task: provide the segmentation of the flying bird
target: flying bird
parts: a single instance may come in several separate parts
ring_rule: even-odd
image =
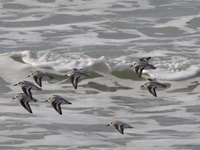
[[[74,88],[77,89],[78,83],[79,78],[82,77],[89,77],[89,75],[85,74],[82,69],[78,69],[74,68],[70,71],[68,71],[66,75],[71,79],[71,82]]]
[[[62,104],[73,104],[62,97],[58,95],[54,95],[50,97],[49,98],[49,99],[44,102],[48,102],[47,101],[51,102],[53,108],[61,115],[62,115],[61,103]]]
[[[142,72],[143,70],[154,69],[156,69],[156,67],[152,66],[154,65],[149,64],[149,59],[150,61],[151,57],[146,57],[148,58],[142,58],[138,60],[140,61],[136,62],[133,62],[131,66],[129,67],[133,67],[134,66],[135,67],[135,71],[139,78],[140,76],[141,78]]]
[[[42,90],[42,89],[36,86],[36,85],[29,81],[23,81],[19,82],[13,85],[14,86],[21,86],[22,89],[25,95],[27,95],[32,101],[33,99],[32,95],[31,90]]]
[[[32,99],[34,100],[32,100],[27,96],[23,93],[18,93],[13,99],[13,100],[16,99],[20,102],[23,107],[29,112],[32,113],[31,106],[30,108],[29,102],[31,101],[37,102],[38,100],[34,98]]]
[[[31,77],[32,76],[35,82],[41,87],[42,87],[42,79],[46,79],[50,80],[54,78],[53,77],[46,73],[40,71],[36,71],[31,73],[26,77]]]
[[[164,84],[160,83],[155,79],[157,78],[152,79],[150,78],[146,79],[149,81],[147,82],[143,85],[140,87],[147,87],[148,91],[154,96],[157,97],[156,90],[157,87],[165,88],[168,87]]]
[[[119,133],[124,134],[124,129],[130,128],[134,128],[128,124],[121,121],[113,121],[110,123],[106,125],[109,126],[113,126]]]

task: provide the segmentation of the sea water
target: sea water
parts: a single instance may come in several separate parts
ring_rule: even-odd
[[[200,76],[200,44],[199,40],[200,26],[200,15],[199,10],[200,4],[199,0],[87,0],[1,0],[0,5],[0,90],[1,97],[0,104],[0,149],[5,150],[15,149],[20,150],[75,150],[79,149],[96,150],[147,150],[151,149],[158,150],[200,150],[200,88],[199,84]],[[55,78],[50,81],[44,81],[42,91],[33,91],[33,97],[38,99],[38,103],[30,102],[33,114],[28,113],[17,100],[11,100],[15,95],[22,92],[21,88],[12,85],[20,81],[25,80],[34,82],[33,78],[27,78],[30,72],[39,70],[46,72]],[[145,70],[142,78],[138,78],[134,70],[130,65],[141,57],[151,57],[150,62],[158,69],[154,70]],[[65,75],[71,68],[81,68],[91,77],[80,80],[76,91],[70,81]],[[147,78],[156,78],[160,82],[168,85],[166,89],[157,90],[157,98],[152,95],[145,89],[139,87],[145,83]],[[49,103],[43,102],[53,95],[59,95],[70,101],[73,105],[62,105],[63,115],[59,115]],[[129,124],[135,128],[126,130],[124,136],[110,127],[106,126],[110,121],[120,120]]]

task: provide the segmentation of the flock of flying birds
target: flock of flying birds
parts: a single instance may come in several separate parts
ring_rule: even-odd
[[[22,89],[23,93],[19,93],[12,99],[18,99],[21,104],[28,112],[32,113],[32,110],[29,104],[30,101],[34,101],[34,102],[38,101],[37,99],[33,98],[31,91],[32,90],[39,90],[40,92],[42,85],[42,80],[46,78],[46,79],[50,80],[54,78],[50,75],[46,73],[39,71],[37,71],[29,74],[27,77],[33,77],[34,80],[38,86],[37,86],[33,83],[29,81],[21,81],[16,84],[13,85],[16,86],[20,86]],[[151,59],[151,57],[146,57],[148,58],[142,58],[138,60],[140,61],[135,62],[134,61],[130,67],[134,67],[135,69],[136,74],[140,77],[142,76],[142,72],[143,70],[152,69],[156,69],[156,67],[155,67],[149,63],[149,59]],[[62,115],[61,103],[62,104],[71,104],[71,102],[70,102],[64,98],[58,95],[54,95],[50,97],[45,102],[49,101],[54,109],[61,115]],[[79,78],[82,77],[90,77],[90,76],[84,73],[82,69],[78,69],[74,68],[72,70],[67,72],[66,76],[68,76],[71,80],[71,82],[74,88],[77,89],[78,83]],[[146,87],[148,90],[153,96],[157,97],[156,90],[157,86],[158,87],[166,88],[166,85],[158,82],[155,78],[151,79],[152,78],[148,78],[146,83],[140,87]],[[113,121],[106,126],[113,126],[116,130],[122,134],[124,134],[124,129],[129,128],[134,128],[128,124],[121,121]]]

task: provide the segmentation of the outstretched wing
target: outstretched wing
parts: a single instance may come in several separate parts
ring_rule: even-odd
[[[39,86],[42,87],[42,77],[39,77],[37,81]]]
[[[59,101],[55,101],[51,103],[53,104],[52,105],[57,112],[61,115],[62,115],[61,104],[63,102]]]
[[[147,87],[148,91],[154,96],[157,97],[156,90],[156,86],[150,86],[152,85],[148,86]]]
[[[150,58],[151,60],[151,57],[150,57],[147,57],[139,59],[140,61],[144,61],[148,62]]]
[[[138,74],[139,72],[138,77],[140,78],[142,74],[143,70],[145,67],[142,67],[140,68]]]
[[[40,86],[38,81],[38,77],[34,75],[33,78],[36,83]]]
[[[150,81],[154,81],[154,79],[149,78],[146,80]]]
[[[21,105],[29,112],[32,113],[32,112],[31,108],[29,104],[29,100],[27,100],[24,98],[20,100]]]
[[[140,68],[139,66],[135,66],[135,71],[137,75]]]
[[[27,96],[32,100],[33,100],[31,91],[31,87],[29,87],[23,86],[22,89],[25,95]]]
[[[124,134],[124,130],[123,125],[120,125],[119,128],[120,133],[123,134]]]
[[[77,89],[78,82],[78,78],[79,79],[81,75],[80,74],[76,74],[72,76],[71,77],[71,81],[74,88]]]

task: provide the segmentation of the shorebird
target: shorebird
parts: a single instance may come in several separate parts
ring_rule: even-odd
[[[42,87],[42,79],[46,79],[45,78],[49,80],[54,78],[46,73],[40,71],[36,71],[31,73],[26,77],[31,77],[32,76],[35,82],[41,87]]]
[[[168,87],[164,84],[160,83],[156,80],[156,78],[151,79],[151,78],[146,79],[149,81],[147,82],[143,85],[140,87],[147,87],[148,91],[154,96],[157,97],[156,90],[157,87],[165,88]]]
[[[134,128],[128,124],[121,121],[113,121],[110,123],[106,125],[109,126],[113,126],[119,133],[124,134],[124,129],[129,128]]]
[[[89,77],[90,76],[82,72],[84,71],[81,69],[72,68],[74,69],[70,71],[68,71],[66,75],[71,79],[71,82],[74,88],[77,89],[78,81],[78,80],[81,76],[85,77]]]
[[[32,113],[31,106],[30,108],[29,102],[31,101],[37,102],[38,100],[34,98],[32,99],[34,100],[32,100],[27,96],[23,93],[19,93],[12,99],[14,100],[15,99],[19,100],[19,101],[24,108],[29,112]]]
[[[152,66],[154,65],[149,64],[149,59],[151,59],[151,57],[146,57],[148,58],[142,58],[138,60],[140,61],[136,62],[132,62],[134,63],[129,67],[133,67],[134,66],[135,67],[135,71],[139,78],[140,76],[141,78],[142,72],[144,69],[146,70],[151,69],[156,69],[156,67]]]
[[[25,95],[27,95],[32,101],[33,99],[32,95],[31,90],[43,90],[32,83],[33,82],[27,81],[20,81],[22,82],[18,82],[17,84],[14,84],[14,86],[21,86],[22,89]]]
[[[62,115],[61,104],[73,104],[62,97],[58,95],[54,95],[50,97],[49,98],[49,99],[44,102],[48,102],[47,101],[51,102],[52,105],[55,110],[61,115]]]

